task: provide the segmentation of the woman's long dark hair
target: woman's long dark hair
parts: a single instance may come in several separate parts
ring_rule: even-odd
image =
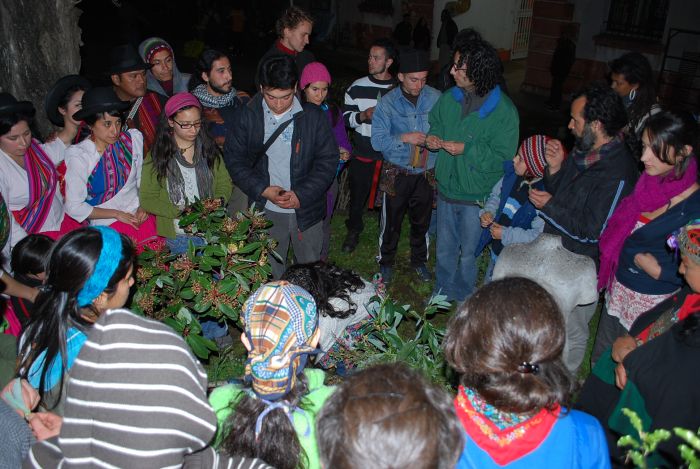
[[[170,163],[179,149],[178,149],[173,132],[168,122],[169,117],[162,114],[159,122],[155,139],[151,152],[151,157],[154,169],[156,173],[158,182],[163,183],[172,173]],[[209,168],[213,172],[214,168],[221,156],[221,151],[209,134],[207,127],[203,121],[197,136],[196,146],[201,144],[202,154],[205,159]],[[177,111],[171,118],[177,116],[181,111],[189,109],[195,106],[187,106]]]
[[[309,292],[315,300],[318,312],[324,315],[336,318],[345,318],[355,313],[358,306],[351,301],[350,294],[364,287],[364,283],[360,276],[353,271],[322,262],[316,262],[308,264],[298,264],[291,266],[286,270],[281,279],[303,288]],[[336,310],[328,301],[333,298],[339,298],[349,304],[349,308],[341,311]]]
[[[38,392],[45,407],[53,408],[60,402],[65,375],[65,371],[61,378],[59,390],[55,402],[51,403],[44,402],[44,388],[48,372],[55,358],[60,353],[64,371],[67,365],[66,337],[70,327],[86,330],[92,325],[82,317],[85,309],[78,306],[77,299],[78,294],[94,270],[102,248],[102,235],[95,229],[83,228],[67,234],[54,246],[48,263],[46,283],[35,300],[33,313],[22,337],[23,348],[18,364],[19,377],[26,379],[34,362],[42,351],[46,351]],[[116,290],[116,286],[127,274],[134,261],[133,245],[127,236],[121,234],[122,246],[122,257],[104,292],[111,294]],[[99,315],[99,311],[92,305],[88,307],[93,315]]]
[[[307,456],[302,448],[295,430],[289,418],[282,409],[272,410],[263,420],[259,436],[256,440],[255,430],[258,417],[266,408],[266,404],[259,399],[243,392],[240,398],[230,404],[234,407],[233,412],[224,424],[225,439],[222,444],[224,451],[231,455],[261,459],[277,469],[295,469],[299,467],[307,467]],[[297,381],[296,385],[283,400],[291,409],[304,406],[303,400],[308,391],[305,377],[301,375]],[[308,424],[313,425],[313,417]]]
[[[637,52],[629,52],[614,60],[610,65],[611,73],[620,74],[624,76],[626,81],[633,85],[638,84],[635,98],[627,110],[629,120],[631,133],[640,121],[649,111],[652,105],[656,103],[656,96],[655,85],[651,65],[644,55]]]

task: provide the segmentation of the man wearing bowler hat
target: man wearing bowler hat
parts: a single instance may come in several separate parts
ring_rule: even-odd
[[[429,67],[429,60],[426,52],[411,50],[401,54],[398,77],[400,86],[387,93],[378,103],[373,115],[371,142],[374,149],[382,153],[384,160],[380,182],[383,198],[380,226],[379,265],[385,284],[390,282],[404,215],[408,213],[410,224],[411,265],[421,281],[430,281],[432,277],[426,266],[429,239],[427,234],[430,222],[433,203],[435,155],[430,153],[425,146],[426,133],[429,129],[428,114],[440,95],[439,91],[426,85]]]
[[[134,47],[128,44],[115,46],[110,52],[109,59],[109,68],[107,72],[110,76],[115,92],[120,100],[132,103],[123,125],[123,130],[130,128],[137,128],[144,135],[144,154],[148,153],[155,139],[157,124],[166,99],[153,91],[147,91],[146,82],[146,71],[152,66],[143,61]]]

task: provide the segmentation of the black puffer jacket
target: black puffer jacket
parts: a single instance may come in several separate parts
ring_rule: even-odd
[[[598,264],[599,260],[598,241],[607,221],[621,200],[632,192],[638,177],[637,164],[625,144],[620,141],[603,159],[581,172],[577,168],[573,155],[569,155],[559,171],[553,176],[545,176],[545,189],[554,196],[540,211],[540,215],[546,222],[544,232],[561,236],[563,246],[570,251],[591,257]]]
[[[335,175],[339,157],[339,152],[327,117],[319,107],[305,102],[302,112],[295,114],[294,128],[292,136],[291,179],[291,189],[300,201],[300,208],[295,210],[299,229],[304,231],[325,217],[326,201],[325,194]],[[264,117],[261,94],[256,94],[246,106],[239,107],[234,113],[232,125],[226,137],[224,149],[224,160],[233,181],[250,199],[263,207],[267,201],[261,194],[270,184],[267,156],[261,154],[264,141]]]

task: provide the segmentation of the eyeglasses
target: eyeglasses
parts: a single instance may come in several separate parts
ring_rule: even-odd
[[[453,63],[451,68],[453,69],[457,72],[462,71],[467,71],[467,69],[466,67],[462,68],[458,68],[458,64],[454,63]]]
[[[190,123],[181,123],[173,119],[172,119],[181,129],[185,130],[190,129],[194,127],[196,128],[200,128],[202,124],[202,120]]]

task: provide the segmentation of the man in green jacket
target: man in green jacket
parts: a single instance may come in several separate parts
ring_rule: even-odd
[[[455,51],[451,71],[457,85],[444,93],[429,114],[430,131],[425,144],[431,149],[439,150],[435,167],[438,191],[437,213],[436,292],[447,296],[448,301],[461,301],[471,295],[475,285],[477,272],[475,251],[480,237],[479,204],[485,200],[494,184],[503,176],[503,163],[514,156],[518,143],[519,121],[517,110],[510,99],[503,93],[497,84],[502,72],[502,66],[496,51],[488,42],[478,40],[464,45]]]

